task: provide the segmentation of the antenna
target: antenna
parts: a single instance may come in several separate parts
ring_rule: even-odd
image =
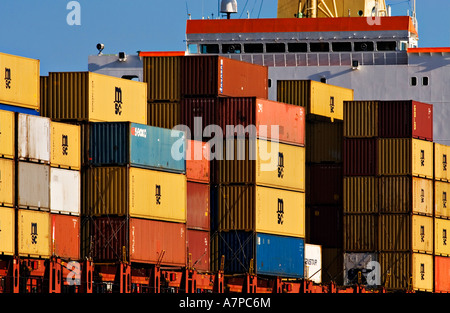
[[[227,19],[230,19],[231,13],[237,13],[237,1],[235,0],[222,0],[221,4],[221,8],[220,12],[222,13],[226,13],[227,15]]]

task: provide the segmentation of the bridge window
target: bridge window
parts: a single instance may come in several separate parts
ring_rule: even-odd
[[[395,51],[397,47],[397,43],[394,41],[386,41],[382,42],[377,42],[377,50],[380,51]]]
[[[305,43],[288,43],[288,51],[291,52],[307,52],[307,44]]]
[[[285,44],[283,43],[267,43],[266,46],[266,52],[271,53],[284,53],[285,51]]]
[[[310,43],[310,51],[313,52],[329,52],[329,43],[327,42],[316,42],[314,43]]]
[[[422,78],[422,85],[424,86],[428,86],[429,84],[429,78],[426,76]]]
[[[222,47],[222,53],[241,53],[241,45],[239,44],[223,44]]]
[[[245,53],[263,53],[263,44],[255,43],[250,43],[248,44],[244,44],[244,49]]]
[[[416,86],[417,84],[417,77],[411,77],[411,86]]]
[[[219,45],[217,44],[202,44],[200,47],[201,53],[204,54],[218,54],[219,52]]]
[[[333,42],[332,45],[332,50],[335,52],[348,52],[352,51],[352,46],[351,42]]]
[[[374,43],[372,42],[355,42],[354,45],[354,50],[359,52],[364,51],[374,51]]]

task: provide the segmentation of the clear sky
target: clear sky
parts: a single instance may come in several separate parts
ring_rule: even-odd
[[[69,25],[67,21],[68,15],[75,22],[75,7],[66,8],[71,0],[0,0],[0,52],[24,56],[39,59],[41,64],[41,75],[46,75],[50,71],[87,71],[88,55],[97,54],[96,44],[100,42],[105,44],[104,54],[115,54],[122,50],[128,54],[134,54],[138,51],[184,51],[186,21],[189,12],[192,19],[217,18],[219,0],[79,0],[80,25]],[[419,23],[420,47],[450,47],[450,0],[417,0],[417,15]],[[247,10],[252,18],[276,18],[277,0],[237,0],[239,12],[231,18],[247,18]],[[393,15],[407,15],[407,10],[412,8],[412,1],[404,0],[386,0],[387,4],[392,4]]]

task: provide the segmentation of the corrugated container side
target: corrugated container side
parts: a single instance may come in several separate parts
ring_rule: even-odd
[[[0,157],[5,158],[13,159],[15,156],[15,113],[8,111],[0,110]]]
[[[372,138],[368,139],[355,139],[345,138],[344,141],[343,157],[344,159],[344,176],[376,176],[378,171],[377,166],[377,140]]]
[[[49,109],[48,103],[49,99],[48,92],[48,83],[49,79],[48,76],[40,76],[40,115],[45,117],[49,117],[48,111]]]
[[[49,163],[50,161],[50,148],[51,134],[50,119],[45,117],[35,116],[19,113],[17,119],[17,123],[16,127],[18,128],[17,137],[17,155],[18,159],[23,160],[36,162]]]
[[[210,230],[210,185],[201,183],[187,181],[187,204],[186,208],[187,212],[187,218],[186,223],[188,228],[193,229],[206,230]]]
[[[305,220],[306,240],[309,243],[320,245],[327,248],[335,248],[342,247],[343,241],[343,218],[342,207],[338,206],[314,206],[306,208]]]
[[[343,216],[344,232],[344,251],[349,252],[375,252],[378,248],[377,242],[378,234],[378,220],[376,215],[368,214],[348,214]]]
[[[181,101],[181,124],[187,126],[187,128],[190,132],[190,136],[187,135],[187,138],[202,141],[207,141],[215,136],[223,135],[221,134],[214,134],[212,129],[206,127],[211,125],[215,125],[219,126],[219,120],[217,115],[219,111],[219,103],[217,98],[194,98],[190,99],[183,98]]]
[[[198,141],[192,140],[187,140],[186,157],[186,176],[188,181],[206,183],[210,183],[210,147],[209,143],[205,142]]]
[[[446,235],[450,233],[450,220],[445,219],[435,218],[434,221],[434,235],[435,233],[434,242],[434,254],[442,256],[450,256],[450,246],[448,243],[448,235]]]
[[[165,101],[178,102],[181,98],[181,61],[182,57],[178,56],[159,56],[157,57],[143,57],[143,78],[145,83],[147,83],[147,101]]]
[[[447,158],[450,154],[450,146],[445,145],[436,143],[433,143],[434,147],[434,178],[435,180],[446,181],[450,181],[450,170],[448,169]]]
[[[50,166],[45,164],[31,163],[19,161],[18,164],[18,175],[17,179],[18,201],[17,205],[21,208],[26,208],[43,210],[47,211],[50,210]]]
[[[449,293],[450,291],[450,280],[447,278],[450,277],[450,258],[448,257],[444,257],[436,256],[434,260],[435,271],[434,284],[434,292],[439,293]]]
[[[379,101],[344,101],[344,136],[350,138],[369,138],[378,137],[379,121],[378,113],[379,115]]]
[[[78,260],[80,259],[80,217],[75,216],[71,216],[59,214],[50,214],[51,224],[51,254],[63,258],[63,259]]]
[[[369,176],[360,177],[355,176],[355,177],[344,177],[343,197],[344,213],[379,213],[379,186],[377,177]]]
[[[447,197],[450,196],[450,183],[446,182],[436,181],[434,181],[434,205],[435,205],[434,209],[435,217],[442,218],[450,218],[450,207],[448,203]]]
[[[0,230],[1,228],[0,237],[0,243],[1,241],[0,250],[0,254],[8,255],[11,256],[15,254],[15,241],[16,237],[15,232],[15,208],[0,207]]]
[[[162,102],[164,103],[149,102],[147,110],[147,125],[157,127],[172,129],[177,126],[181,124],[181,106],[180,102]]]
[[[342,271],[344,267],[343,263],[344,257],[342,247],[338,248],[330,248],[322,247],[322,276],[322,280],[324,284],[332,282],[336,283],[338,285],[344,285],[343,279],[343,275]]]
[[[50,144],[51,149],[50,152],[50,166],[65,168],[75,170],[80,170],[81,166],[81,130],[79,125],[71,125],[73,124],[55,122],[51,121],[50,124],[50,133],[51,137]]]
[[[311,97],[311,80],[277,80],[277,101],[294,105],[305,107],[306,111],[306,114],[312,114],[310,105]]]
[[[51,253],[50,246],[51,248],[51,240],[50,213],[46,212],[24,209],[20,209],[16,211],[17,217],[17,254],[20,256],[36,258],[48,258]]]
[[[218,58],[214,57],[186,56],[181,59],[181,97],[192,96],[217,96],[218,82],[219,78],[217,74],[218,70]]]
[[[190,263],[191,266],[199,271],[210,271],[210,235],[209,231],[196,230],[190,229],[186,229],[186,238],[187,256],[188,260],[186,264],[187,266]]]
[[[15,161],[7,159],[0,159],[0,206],[14,207],[15,203],[15,189],[16,185],[15,166]]]
[[[306,167],[306,187],[306,204],[315,205],[342,205],[343,201],[343,168],[342,164],[308,164]]]
[[[81,175],[79,171],[55,168],[50,168],[50,210],[52,213],[69,214],[77,216],[80,215],[81,207]]]
[[[317,121],[308,120],[306,123],[306,163],[343,163],[343,122],[338,120],[333,122]]]

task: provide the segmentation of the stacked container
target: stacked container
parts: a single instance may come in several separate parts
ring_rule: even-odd
[[[345,283],[354,283],[358,272],[364,270],[369,272],[375,268],[364,268],[367,260],[379,262],[382,282],[387,281],[387,289],[403,289],[411,288],[415,290],[433,291],[433,159],[432,127],[433,119],[431,105],[412,101],[354,101],[344,103],[344,232],[345,264],[354,264],[352,268],[345,268]],[[403,277],[412,277],[410,281]]]

